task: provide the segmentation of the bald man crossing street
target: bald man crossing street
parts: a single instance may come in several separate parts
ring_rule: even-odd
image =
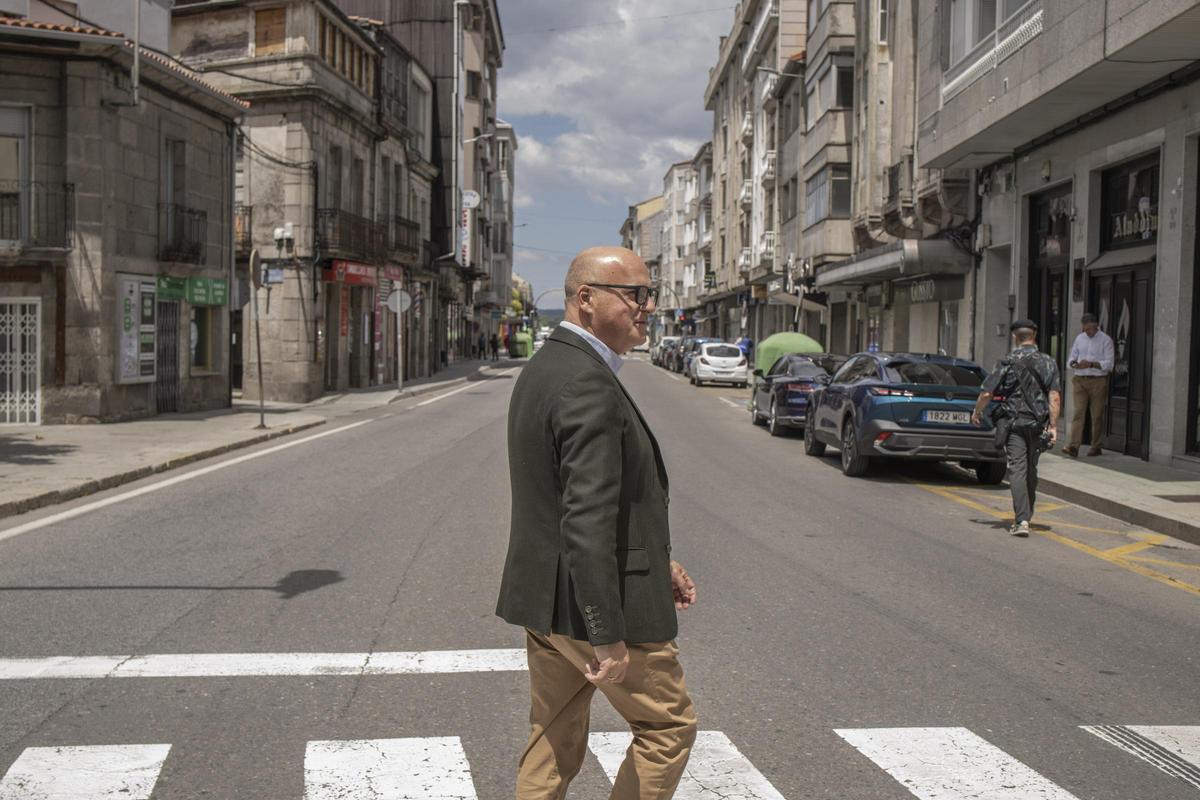
[[[590,248],[574,258],[565,280],[566,317],[524,369],[514,388],[509,411],[508,440],[512,495],[510,541],[496,613],[526,631],[531,697],[531,734],[519,764],[517,800],[558,800],[581,767],[587,750],[590,702],[598,688],[630,725],[634,738],[613,784],[612,800],[666,800],[674,795],[696,735],[696,719],[678,658],[676,613],[696,602],[696,585],[670,554],[668,478],[658,444],[634,402],[616,377],[623,353],[646,340],[646,323],[658,299],[646,265],[634,252],[621,248]]]

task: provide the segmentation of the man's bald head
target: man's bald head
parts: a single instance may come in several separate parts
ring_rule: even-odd
[[[604,246],[588,248],[580,252],[573,260],[569,266],[564,285],[567,305],[577,302],[578,292],[582,285],[598,283],[631,283],[640,281],[647,268],[641,258],[631,250],[621,247]]]

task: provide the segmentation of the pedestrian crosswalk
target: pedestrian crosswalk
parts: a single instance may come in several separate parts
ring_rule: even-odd
[[[967,728],[960,727],[839,728],[832,732],[920,800],[1077,800],[1077,796]],[[478,800],[475,775],[462,740],[454,736],[307,742],[304,754],[304,800],[351,800],[368,797],[395,800]],[[0,779],[0,800],[151,800],[162,769],[179,752],[169,744],[126,744],[94,746],[32,747],[23,750]],[[675,796],[679,800],[784,800],[784,796],[723,731],[700,731],[685,776]],[[1170,778],[1200,789],[1200,726],[1104,726],[1082,726],[1083,731],[1155,766]],[[632,736],[627,732],[595,732],[589,736],[589,747],[609,781],[613,781]],[[1155,787],[1146,787],[1144,798],[1162,795]]]

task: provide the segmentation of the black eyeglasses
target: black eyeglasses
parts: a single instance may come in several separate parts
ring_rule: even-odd
[[[644,308],[652,299],[656,305],[660,294],[658,288],[645,285],[631,285],[596,283],[590,283],[586,285],[598,288],[605,288],[629,290],[633,292],[632,298],[637,305]]]

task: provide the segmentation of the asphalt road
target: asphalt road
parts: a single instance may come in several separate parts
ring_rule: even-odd
[[[417,399],[332,423],[316,437],[297,437],[14,520],[6,528],[76,508],[92,509],[0,541],[0,800],[122,798],[407,798],[512,797],[515,765],[527,731],[528,678],[511,659],[524,637],[492,615],[506,541],[509,508],[504,422],[514,371],[442,396]],[[713,750],[695,763],[690,798],[907,798],[1185,800],[1200,789],[1200,727],[1200,720],[1200,595],[1173,575],[1196,576],[1196,549],[1045,498],[1042,517],[1053,521],[1025,541],[1003,533],[1006,497],[945,466],[877,468],[864,480],[841,476],[834,452],[821,460],[804,456],[800,437],[775,438],[749,424],[742,391],[692,387],[636,358],[621,373],[663,445],[671,477],[673,551],[698,581],[700,602],[682,616],[680,642],[689,685]],[[602,762],[590,756],[571,796],[607,797]],[[620,731],[622,722],[598,697],[592,730]],[[1085,726],[1150,726],[1100,729],[1128,746],[1120,748]],[[1163,554],[1154,570],[1124,556]],[[167,654],[211,654],[211,658],[163,659]],[[445,657],[395,654],[473,651]],[[406,776],[386,776],[388,760]]]

